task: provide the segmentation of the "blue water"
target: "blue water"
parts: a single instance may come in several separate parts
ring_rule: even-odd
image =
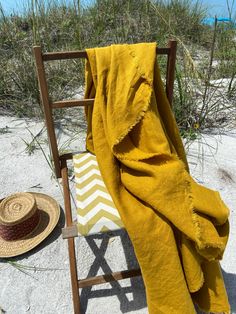
[[[225,0],[202,0],[201,2],[203,5],[208,7],[208,13],[209,17],[213,17],[216,15],[219,17],[227,17],[229,16],[227,8],[227,1]],[[24,10],[27,6],[27,4],[32,1],[24,0],[0,0],[0,3],[4,10],[6,14],[10,14],[14,12],[20,13],[24,12]],[[233,8],[233,12],[232,17],[236,17],[236,0]],[[84,6],[93,0],[83,0],[82,3]],[[234,1],[235,0],[228,0],[230,7]],[[66,3],[72,2],[72,0],[65,0]],[[46,4],[47,0],[45,0]]]

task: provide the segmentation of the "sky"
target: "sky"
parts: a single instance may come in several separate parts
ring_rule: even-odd
[[[209,8],[209,16],[213,16],[213,18],[216,14],[218,17],[228,17],[227,5],[227,1],[225,0],[203,0],[201,1],[203,5],[207,5]],[[0,0],[0,2],[6,14],[10,14],[13,10],[16,12],[22,12],[24,7],[28,6],[26,5],[31,1],[27,0]],[[232,0],[228,0],[228,1],[230,5],[234,2],[234,8],[232,16],[236,16],[236,1]],[[85,0],[81,2],[85,4],[87,3],[87,2],[92,0]],[[72,2],[72,0],[66,0],[66,2]]]
[[[0,4],[6,14],[11,14],[13,11],[17,13],[21,13],[25,11],[23,10],[28,7],[26,6],[33,1],[31,0],[0,0]],[[62,0],[62,2],[71,3],[73,3],[73,0]],[[81,0],[81,3],[84,4],[89,2],[92,0]],[[45,3],[47,3],[47,0],[44,0]],[[36,2],[35,0],[34,2]]]
[[[227,2],[226,0],[204,0],[202,1],[203,5],[207,5],[209,9],[209,16],[213,16],[217,15],[219,17],[228,17]],[[236,14],[236,4],[234,0],[228,0],[229,6],[233,6],[232,16],[235,16]]]

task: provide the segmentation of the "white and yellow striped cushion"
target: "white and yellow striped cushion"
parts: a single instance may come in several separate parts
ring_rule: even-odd
[[[77,214],[77,219],[78,235],[82,236],[104,232],[120,229],[124,227],[118,212],[114,204],[110,195],[107,190],[101,175],[96,158],[96,156],[88,152],[73,155],[73,159],[75,176],[76,192]]]

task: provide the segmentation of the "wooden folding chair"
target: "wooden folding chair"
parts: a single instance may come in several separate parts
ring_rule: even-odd
[[[76,261],[74,238],[78,236],[78,227],[72,220],[70,193],[69,187],[67,161],[74,157],[75,166],[77,162],[83,165],[84,157],[79,156],[74,156],[72,152],[67,154],[59,155],[56,136],[54,128],[53,111],[58,108],[65,108],[79,106],[92,106],[95,99],[73,100],[68,100],[51,102],[49,97],[48,88],[44,66],[44,62],[56,60],[80,58],[87,58],[87,55],[85,51],[72,51],[58,52],[42,53],[41,46],[34,46],[34,51],[41,99],[44,110],[46,124],[51,151],[54,163],[56,176],[63,179],[62,180],[64,195],[64,201],[66,217],[66,226],[62,231],[63,235],[68,241],[69,256],[71,279],[72,290],[74,310],[75,313],[81,313],[80,299],[79,292],[79,288],[90,286],[137,276],[141,275],[140,269],[136,269],[128,270],[106,274],[99,276],[78,280]],[[176,41],[172,40],[168,42],[167,48],[157,48],[157,55],[167,55],[166,81],[166,92],[168,100],[172,105],[176,55],[176,49],[177,45]],[[86,235],[86,227],[80,234]],[[105,232],[108,228],[101,228],[100,232]],[[82,158],[82,162],[78,161],[80,157]],[[119,218],[119,213],[115,215]]]

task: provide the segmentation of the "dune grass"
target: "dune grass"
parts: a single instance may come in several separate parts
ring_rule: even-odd
[[[40,104],[37,80],[32,52],[32,45],[41,45],[44,51],[82,49],[86,47],[103,46],[113,43],[129,43],[157,41],[160,46],[165,45],[169,37],[178,40],[178,53],[174,105],[174,109],[182,134],[192,136],[202,129],[211,126],[218,125],[229,118],[228,114],[224,115],[225,110],[235,109],[236,87],[236,30],[233,25],[216,22],[214,27],[203,25],[202,21],[206,14],[206,10],[198,1],[193,3],[189,0],[154,1],[150,0],[137,1],[133,0],[93,0],[88,7],[83,7],[79,1],[74,0],[69,5],[64,1],[50,0],[46,6],[43,0],[32,0],[27,3],[23,15],[12,14],[8,17],[0,6],[0,105],[4,113],[10,113],[22,117],[42,117],[42,110]],[[84,65],[82,61],[63,61],[51,63],[47,68],[50,91],[52,98],[62,99],[71,96],[76,88],[83,84]],[[228,79],[223,90],[215,80],[220,78]]]

